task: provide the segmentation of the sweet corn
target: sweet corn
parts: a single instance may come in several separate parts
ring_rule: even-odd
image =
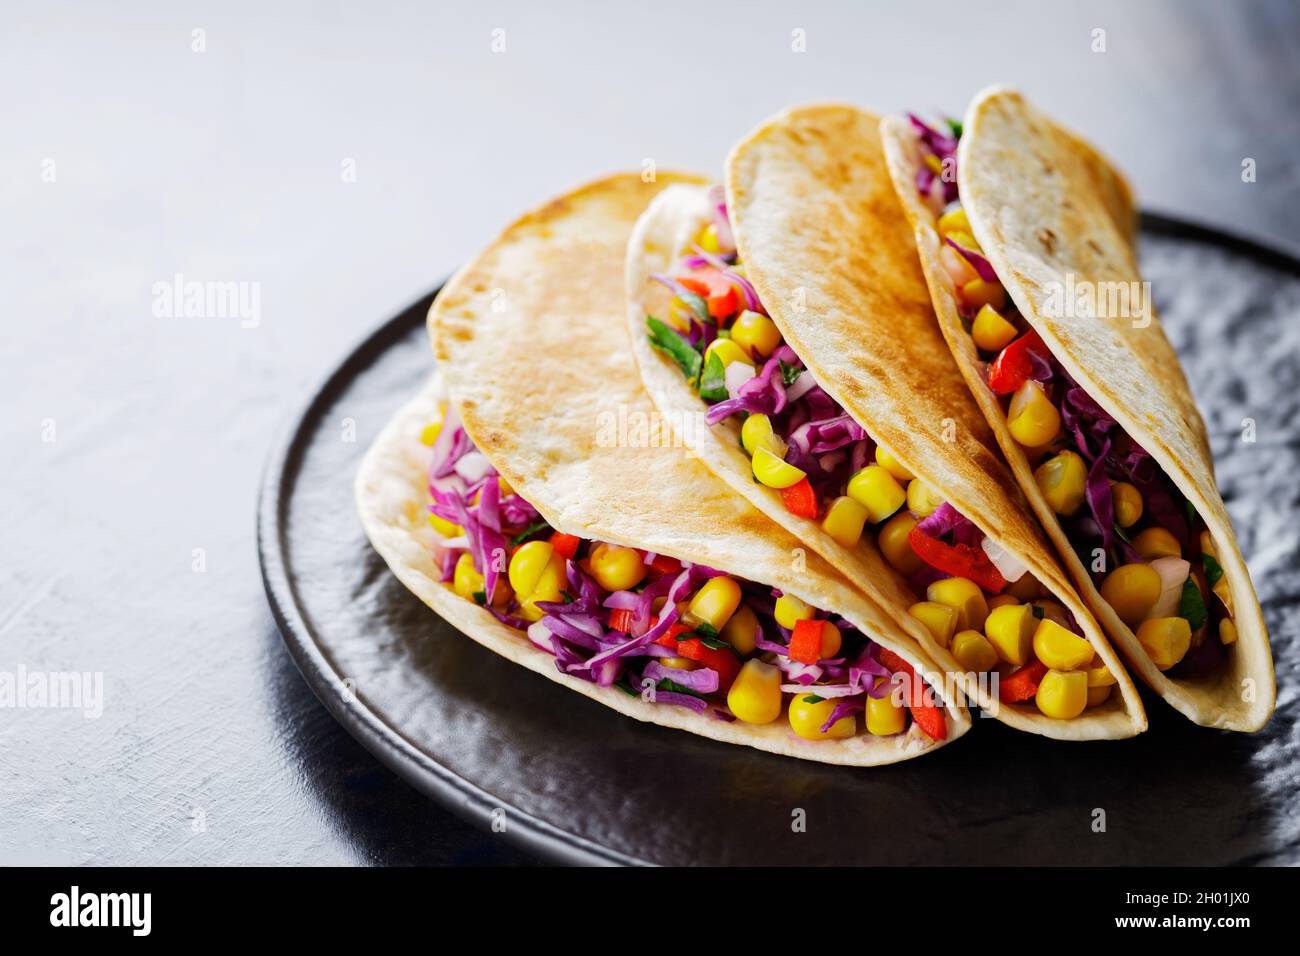
[[[951,649],[953,655],[964,670],[969,672],[980,673],[993,669],[998,662],[998,654],[986,637],[977,630],[963,630],[953,637]]]
[[[742,446],[752,456],[761,448],[766,448],[778,457],[783,457],[786,452],[785,442],[775,435],[769,416],[759,413],[748,415],[741,427],[741,436]]]
[[[985,634],[1002,660],[1017,667],[1022,666],[1031,658],[1033,638],[1040,620],[1033,615],[1031,605],[1009,605],[990,611],[984,625]]]
[[[472,556],[468,551],[460,555],[455,565],[453,579],[453,589],[455,593],[463,598],[472,600],[475,593],[483,592],[485,588],[485,577],[475,569]]]
[[[1113,685],[1104,685],[1100,686],[1089,686],[1087,689],[1087,707],[1093,707],[1098,706],[1106,701],[1110,696],[1113,689]]]
[[[896,512],[906,499],[906,494],[892,474],[880,465],[868,465],[856,473],[849,479],[846,490],[849,497],[858,503],[865,509],[867,517],[873,524],[878,523]]]
[[[1191,637],[1190,624],[1185,618],[1176,617],[1146,619],[1138,628],[1137,638],[1159,670],[1167,670],[1179,662],[1188,651]]]
[[[868,517],[868,511],[862,504],[848,496],[840,496],[831,501],[821,527],[833,539],[846,548],[852,548],[857,545],[861,537],[864,525]]]
[[[432,446],[436,441],[441,431],[442,425],[442,420],[426,424],[422,430],[420,438],[421,442],[428,446]]]
[[[1008,593],[1003,593],[991,596],[986,600],[990,611],[999,607],[1014,605],[1020,603],[1016,597]]]
[[[1118,567],[1104,579],[1100,588],[1100,594],[1124,623],[1133,628],[1151,611],[1161,594],[1162,584],[1160,576],[1151,566],[1141,563],[1130,563]]]
[[[978,348],[990,352],[999,352],[1018,336],[1018,332],[1015,326],[989,305],[983,305],[972,321],[971,334]]]
[[[720,637],[734,648],[737,654],[743,657],[753,652],[756,647],[757,618],[753,610],[747,606],[740,606],[720,631]]]
[[[824,734],[820,728],[830,717],[838,701],[834,699],[824,699],[814,702],[809,702],[808,698],[816,693],[816,687],[809,687],[807,692],[798,693],[792,697],[788,710],[788,717],[791,728],[802,738],[811,740],[840,739],[854,736],[856,729],[855,715],[850,714],[838,719]]]
[[[1031,574],[1027,573],[1016,581],[1009,583],[1002,593],[1015,597],[1018,601],[1025,602],[1035,599],[1042,593],[1042,587],[1036,578]]]
[[[961,232],[970,234],[970,225],[964,209],[959,206],[944,213],[938,220],[937,225],[938,231],[941,236],[946,236],[952,233]]]
[[[1084,503],[1088,470],[1083,458],[1074,451],[1063,451],[1035,468],[1034,476],[1038,486],[1049,506],[1059,515],[1067,516],[1075,514]]]
[[[945,236],[964,249],[982,254],[982,248],[968,228],[965,229],[957,228],[948,232]]]
[[[1002,285],[998,281],[988,282],[978,278],[965,283],[961,288],[961,297],[964,304],[970,309],[981,309],[987,306],[999,311],[1004,308],[1006,300],[1005,291]]]
[[[779,329],[769,317],[749,310],[743,310],[731,325],[731,339],[754,356],[760,358],[767,358],[780,346],[782,339]]]
[[[608,591],[630,590],[640,583],[647,573],[647,568],[641,554],[635,549],[605,543],[601,543],[592,548],[590,555],[590,565],[592,574],[600,586]]]
[[[877,539],[878,546],[886,559],[898,572],[905,576],[909,576],[922,569],[923,563],[913,550],[908,540],[908,536],[918,520],[908,512],[903,511],[891,518],[881,526]]]
[[[1112,504],[1116,522],[1121,528],[1128,528],[1137,522],[1143,514],[1144,506],[1141,494],[1134,485],[1124,482],[1112,482],[1111,487]]]
[[[776,489],[784,489],[795,485],[807,475],[804,471],[786,462],[766,448],[760,447],[755,453],[751,463],[754,476],[764,485]]]
[[[918,517],[927,517],[940,507],[945,501],[919,478],[908,483],[906,498],[908,509]]]
[[[1051,620],[1045,619],[1039,621],[1032,642],[1033,651],[1038,660],[1055,670],[1062,671],[1069,671],[1077,669],[1090,662],[1094,656],[1094,651],[1091,645],[1084,639]]]
[[[878,699],[867,695],[865,706],[865,722],[868,733],[878,736],[893,735],[901,732],[905,729],[906,713],[904,706],[895,700],[892,693]],[[878,689],[882,683],[888,683],[889,679],[884,677],[877,677],[874,684]]]
[[[971,580],[960,577],[949,577],[931,583],[927,589],[927,600],[951,607],[958,612],[957,630],[983,629],[989,610],[983,591]]]
[[[1117,683],[1117,679],[1107,666],[1103,664],[1098,664],[1094,661],[1094,666],[1090,666],[1085,672],[1087,675],[1088,687],[1092,688],[1104,686],[1110,686]]]
[[[688,671],[697,669],[700,665],[695,661],[686,658],[678,657],[665,657],[656,659],[661,666]]]
[[[716,355],[724,368],[738,362],[753,367],[753,360],[747,351],[732,338],[717,338],[707,348],[704,354],[704,360],[707,362],[711,355]]]
[[[1059,719],[1072,719],[1082,713],[1087,706],[1088,698],[1087,677],[1083,671],[1064,671],[1049,669],[1042,679],[1035,696],[1035,701],[1040,711],[1046,716]]]
[[[948,605],[930,601],[923,601],[912,605],[908,612],[924,624],[936,642],[945,648],[949,646],[957,627],[958,613],[956,609]]]
[[[1013,393],[1008,412],[1008,428],[1018,443],[1030,448],[1044,445],[1054,438],[1060,427],[1060,414],[1047,396],[1042,386],[1037,381],[1027,380]]]
[[[548,541],[539,540],[528,542],[520,546],[511,557],[508,567],[507,574],[510,583],[515,592],[523,599],[531,595],[555,554],[553,545]]]
[[[782,703],[780,687],[782,676],[779,668],[752,658],[744,663],[728,691],[727,703],[731,713],[740,720],[755,724],[764,724],[772,722],[780,715]]]
[[[688,610],[689,615],[712,626],[715,632],[721,632],[738,607],[741,599],[740,587],[733,578],[719,575],[706,581],[691,600]]]
[[[1137,534],[1132,541],[1133,546],[1143,558],[1150,560],[1164,556],[1181,557],[1181,548],[1177,540],[1171,532],[1161,527],[1151,527]]]
[[[784,594],[776,599],[774,610],[774,617],[779,625],[792,631],[798,621],[813,618],[815,612],[813,608],[796,596],[788,594]]]
[[[1237,630],[1232,619],[1226,617],[1220,620],[1218,628],[1218,633],[1221,644],[1226,645],[1230,645],[1236,642],[1237,638]]]
[[[444,538],[452,538],[460,536],[463,532],[462,527],[433,513],[429,512],[429,523],[440,536]]]
[[[695,243],[702,251],[712,254],[716,254],[720,252],[720,248],[716,225],[711,223],[702,227],[695,239]]]
[[[819,660],[833,659],[840,651],[842,644],[842,637],[839,628],[829,621],[823,621]]]
[[[888,452],[883,446],[877,445],[874,455],[876,462],[900,482],[911,481],[915,476],[903,466],[892,453]]]

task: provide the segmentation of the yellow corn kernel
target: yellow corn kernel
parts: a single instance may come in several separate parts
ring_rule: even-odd
[[[983,305],[972,321],[971,334],[978,348],[990,352],[999,352],[1018,336],[1018,332],[1015,326],[989,305]]]
[[[538,540],[528,542],[520,546],[513,554],[508,565],[507,576],[512,587],[522,600],[531,595],[537,588],[539,581],[555,554],[553,545],[548,541]]]
[[[1060,415],[1040,384],[1032,380],[1027,380],[1013,393],[1008,412],[1008,428],[1018,443],[1031,448],[1044,445],[1054,438],[1060,427]]]
[[[451,538],[458,537],[463,533],[463,529],[458,525],[430,512],[429,515],[429,523],[440,536],[444,538]]]
[[[989,610],[983,591],[971,580],[960,577],[950,577],[932,582],[927,589],[927,600],[949,606],[958,611],[957,630],[983,629]]]
[[[971,230],[967,216],[963,208],[958,207],[944,213],[938,220],[937,225],[938,232],[942,236],[960,232],[970,234]]]
[[[1069,671],[1077,669],[1090,662],[1094,656],[1094,651],[1088,641],[1049,619],[1039,620],[1032,642],[1033,651],[1038,660],[1050,668],[1061,671]]]
[[[664,657],[655,659],[661,666],[688,671],[697,669],[699,666],[698,662],[686,658],[678,657]]]
[[[701,228],[695,239],[695,243],[702,251],[712,254],[716,254],[720,252],[720,248],[716,225],[712,223],[710,223]]]
[[[823,621],[819,656],[819,660],[833,659],[840,651],[842,644],[842,636],[838,627],[829,621]]]
[[[1041,585],[1032,574],[1026,574],[1014,582],[1009,583],[1002,593],[1013,596],[1019,601],[1024,602],[1031,601],[1041,595],[1042,589]]]
[[[927,517],[940,507],[944,503],[944,499],[940,497],[926,484],[921,479],[917,478],[908,483],[906,498],[908,509],[918,517]]]
[[[1093,707],[1098,706],[1106,701],[1110,696],[1113,689],[1113,685],[1103,685],[1099,686],[1089,686],[1087,689],[1087,707]]]
[[[1048,504],[1056,514],[1067,516],[1075,514],[1084,503],[1088,470],[1083,458],[1074,451],[1063,451],[1036,467],[1034,474],[1036,482]]]
[[[961,298],[967,308],[979,310],[987,306],[999,311],[1004,308],[1006,301],[1005,291],[1002,285],[997,281],[989,282],[977,278],[965,283],[961,288]]]
[[[865,706],[865,723],[867,732],[878,737],[900,733],[905,729],[906,715],[905,707],[894,699],[896,695],[892,693],[878,699],[867,695]],[[874,686],[879,687],[882,682],[889,683],[889,678],[877,677]]]
[[[868,517],[868,511],[862,504],[848,496],[840,496],[831,501],[821,527],[833,539],[846,548],[852,548],[857,545],[861,537],[865,523]]]
[[[721,632],[738,607],[741,599],[741,590],[735,580],[725,575],[708,579],[696,593],[689,605],[688,613],[695,618],[712,626],[715,632]]]
[[[760,447],[755,453],[751,462],[753,473],[760,483],[775,489],[784,489],[795,485],[807,475],[804,471],[786,462],[766,448]]]
[[[969,672],[982,673],[993,669],[999,661],[997,652],[984,635],[975,630],[962,630],[953,637],[951,649],[953,655],[964,670]]]
[[[883,446],[877,444],[874,457],[877,463],[887,471],[900,482],[907,482],[913,479],[914,475],[900,463],[894,455],[886,450]]]
[[[780,346],[782,339],[779,329],[769,317],[749,310],[743,310],[732,324],[730,332],[732,340],[756,357],[767,358]]]
[[[1151,527],[1137,534],[1132,541],[1133,546],[1143,558],[1150,560],[1164,556],[1181,557],[1181,548],[1177,540],[1171,532],[1161,527]]]
[[[647,568],[641,554],[635,549],[601,542],[591,549],[589,561],[592,575],[600,586],[608,591],[630,590],[640,583],[647,573]]]
[[[1103,664],[1097,664],[1094,659],[1093,665],[1086,669],[1089,688],[1113,685],[1117,683],[1117,679],[1109,667]]]
[[[909,613],[923,623],[936,642],[945,648],[949,646],[957,627],[959,613],[951,606],[931,601],[923,601],[912,605],[909,609]]]
[[[823,733],[820,728],[830,717],[838,701],[834,699],[824,699],[809,703],[808,698],[816,695],[816,687],[811,685],[806,692],[799,692],[792,697],[788,710],[788,717],[791,728],[802,738],[811,740],[840,739],[851,737],[856,733],[856,723],[854,715],[850,714],[839,719]]]
[[[1221,644],[1226,645],[1231,645],[1237,641],[1237,630],[1232,619],[1224,617],[1219,623],[1218,632]]]
[[[453,579],[453,589],[455,593],[463,598],[472,600],[475,593],[484,591],[485,585],[484,576],[475,570],[472,556],[468,551],[460,555],[455,565]]]
[[[1008,593],[1003,593],[991,596],[986,600],[990,611],[999,607],[1014,605],[1021,603],[1016,597]]]
[[[428,446],[432,446],[436,441],[441,431],[442,425],[442,421],[427,423],[422,430],[420,438],[421,442]]]
[[[704,354],[704,360],[707,361],[712,355],[716,355],[724,368],[738,362],[742,364],[753,366],[753,360],[746,350],[734,340],[729,338],[717,338],[707,348]]]
[[[778,624],[792,631],[798,621],[813,618],[815,610],[805,602],[793,595],[784,594],[776,600],[774,608],[774,617]]]
[[[1112,482],[1110,487],[1114,514],[1116,522],[1121,528],[1128,528],[1137,522],[1143,514],[1144,506],[1141,494],[1135,486],[1126,482]]]
[[[964,229],[958,229],[950,230],[945,236],[964,249],[975,252],[982,253],[982,248],[968,228]]]
[[[1049,670],[1042,679],[1035,696],[1035,701],[1040,711],[1046,716],[1059,719],[1072,719],[1082,713],[1087,706],[1088,698],[1087,678],[1085,673],[1081,671]]]
[[[847,483],[847,495],[865,509],[868,518],[873,524],[878,523],[896,512],[906,499],[906,494],[892,474],[880,465],[868,465],[854,474]]]
[[[1030,605],[1008,605],[991,611],[988,615],[984,625],[984,632],[1002,660],[1017,667],[1024,665],[1032,655],[1033,637],[1040,620],[1034,616]]]
[[[1118,567],[1103,580],[1099,593],[1124,623],[1131,628],[1135,626],[1151,611],[1161,594],[1162,584],[1160,576],[1151,566],[1141,563],[1130,563]]]
[[[1191,634],[1189,622],[1185,618],[1177,617],[1147,619],[1138,627],[1137,638],[1158,668],[1163,671],[1172,667],[1180,661],[1189,649]]]
[[[742,658],[754,651],[756,646],[757,617],[751,608],[741,605],[720,631],[720,637],[729,644]]]
[[[908,536],[918,522],[916,517],[904,511],[891,518],[881,526],[877,539],[878,545],[886,560],[902,575],[909,576],[922,569],[923,563],[911,547]]]
[[[786,451],[785,443],[775,434],[769,416],[759,413],[748,415],[741,427],[742,446],[752,456],[761,448],[765,448],[779,457],[783,457]]]
[[[731,713],[739,719],[748,723],[763,724],[772,722],[780,715],[782,704],[782,694],[780,690],[782,675],[778,668],[752,658],[744,663],[728,691],[727,703]]]

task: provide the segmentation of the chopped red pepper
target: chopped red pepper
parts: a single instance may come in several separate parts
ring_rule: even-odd
[[[932,694],[921,679],[917,676],[913,666],[898,654],[880,646],[877,655],[878,661],[893,673],[902,673],[907,676],[909,694],[908,707],[914,721],[926,735],[935,740],[946,740],[946,724],[941,708],[934,702]]]
[[[681,564],[679,560],[665,555],[656,554],[654,560],[650,562],[650,567],[660,574],[675,574],[681,571]]]
[[[793,514],[812,520],[817,519],[818,509],[816,494],[806,476],[796,484],[781,490],[780,494],[787,510]]]
[[[576,536],[556,531],[551,535],[550,540],[555,552],[567,560],[572,560],[575,556],[582,539]]]
[[[1033,370],[1033,365],[1029,357],[1030,351],[1045,358],[1048,352],[1037,332],[1031,329],[1006,346],[989,367],[988,383],[991,389],[996,394],[1005,395],[1016,391],[1029,377]]]
[[[718,269],[710,267],[703,267],[692,271],[691,276],[679,278],[680,283],[690,291],[706,299],[710,316],[714,318],[724,318],[736,312],[738,303],[735,288]]]
[[[908,536],[909,543],[916,555],[928,565],[951,576],[968,578],[991,594],[999,594],[1006,585],[1006,581],[981,547],[962,544],[948,544],[923,532],[919,527],[913,527]]]
[[[738,674],[741,666],[736,654],[728,648],[717,648],[709,647],[696,637],[678,642],[677,648],[679,656],[696,661],[718,673],[720,690],[728,689]]]
[[[678,636],[689,631],[689,628],[679,623],[675,623],[669,627],[667,631],[656,640],[656,643],[675,649],[678,643]],[[659,623],[659,619],[657,615],[652,615],[650,621],[651,629]]]
[[[999,698],[1004,702],[1017,702],[1027,700],[1035,695],[1042,680],[1049,668],[1041,661],[1035,660],[1020,668],[1009,676],[999,680]]]
[[[788,655],[792,660],[809,665],[815,665],[821,656],[821,646],[824,627],[824,621],[807,619],[797,621],[788,645]]]
[[[615,609],[610,612],[609,625],[612,630],[618,631],[626,633],[630,632],[634,615],[633,611],[629,609]]]

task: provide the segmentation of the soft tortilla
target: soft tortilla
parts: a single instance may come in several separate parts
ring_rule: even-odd
[[[790,591],[822,608],[832,608],[924,671],[932,670],[897,628],[843,582],[826,563],[763,518],[666,437],[663,429],[623,441],[610,428],[653,425],[656,416],[631,362],[621,322],[623,256],[633,223],[655,192],[681,177],[660,173],[655,184],[625,174],[593,182],[524,216],[448,283],[430,311],[429,325],[448,392],[473,440],[511,484],[557,529],[584,537],[635,546],[719,568]],[[437,383],[431,383],[385,430],[367,455],[357,479],[357,502],[369,537],[400,579],[421,599],[468,636],[496,652],[627,715],[730,743],[821,762],[864,766],[897,762],[940,747],[914,726],[902,735],[813,742],[796,736],[784,719],[762,726],[718,720],[669,705],[654,704],[560,673],[553,657],[440,583],[423,506],[429,450],[418,441],[421,428],[435,415]],[[945,691],[949,741],[967,732],[971,721],[954,692]]]
[[[1137,691],[1095,621],[1052,556],[1013,478],[1001,462],[991,433],[939,334],[909,227],[888,174],[880,142],[878,117],[846,105],[820,105],[788,109],[763,125],[733,149],[726,166],[727,200],[737,244],[751,282],[784,336],[827,391],[881,444],[994,540],[1019,558],[1039,581],[1074,615],[1087,639],[1119,681],[1109,701],[1069,721],[1044,717],[1033,704],[1000,705],[974,680],[966,681],[966,693],[1013,727],[1061,739],[1125,738],[1141,732],[1148,725]],[[868,594],[903,622],[928,654],[950,673],[962,673],[961,665],[906,610],[910,599],[896,597],[902,581],[890,570],[892,582],[874,575]],[[782,508],[730,462],[716,457],[707,459],[734,486],[775,518]],[[817,536],[805,531],[800,535],[821,549]]]
[[[1272,659],[1262,613],[1215,482],[1207,435],[1176,354],[1153,313],[1148,327],[1136,328],[1129,316],[1053,317],[1047,307],[1048,290],[1063,288],[1067,275],[1079,282],[1141,282],[1134,245],[1136,218],[1129,186],[1091,146],[1055,124],[1014,91],[994,87],[977,96],[966,115],[958,159],[958,186],[974,234],[1019,309],[1070,374],[1160,465],[1206,521],[1231,590],[1239,639],[1223,667],[1203,677],[1172,679],[1157,669],[1134,635],[1099,594],[1038,487],[1024,453],[1007,428],[1002,408],[981,377],[977,349],[961,324],[945,273],[939,263],[934,214],[920,201],[913,184],[919,158],[910,124],[897,118],[885,119],[882,129],[895,181],[912,223],[943,332],[1020,483],[1087,602],[1138,676],[1181,712],[1200,725],[1240,731],[1257,731],[1269,720],[1276,698]]]

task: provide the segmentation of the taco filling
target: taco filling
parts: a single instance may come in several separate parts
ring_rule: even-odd
[[[675,363],[691,387],[709,407],[705,420],[716,428],[734,417],[740,427],[740,442],[750,459],[754,480],[778,491],[788,512],[817,523],[828,536],[847,549],[857,548],[864,534],[873,534],[883,556],[907,580],[916,601],[909,610],[969,673],[997,672],[999,700],[1016,705],[1033,700],[1044,715],[1068,720],[1107,700],[1116,682],[1063,604],[1045,598],[1047,593],[1021,563],[901,465],[888,450],[878,445],[815,380],[763,307],[736,250],[721,188],[710,192],[711,218],[685,246],[669,272],[650,277],[672,293],[661,318],[646,316],[649,343]]]
[[[864,732],[878,736],[901,734],[913,723],[931,740],[948,736],[943,709],[906,660],[874,642],[841,616],[820,611],[792,595],[703,566],[613,543],[586,540],[552,529],[491,465],[444,402],[442,420],[427,425],[421,438],[433,450],[428,474],[429,514],[443,581],[461,598],[474,601],[554,658],[559,671],[658,704],[678,706],[719,719],[768,724],[784,715],[796,735],[811,740],[855,737],[860,713]]]
[[[984,379],[1001,402],[1011,436],[1023,448],[1043,496],[1100,593],[1160,669],[1176,677],[1205,673],[1221,665],[1236,636],[1231,595],[1205,521],[1150,455],[1072,379],[1014,305],[973,235],[958,195],[956,156],[962,125],[950,120],[945,133],[910,115],[923,158],[915,185],[938,218],[941,263],[954,288],[962,323],[979,351]]]

